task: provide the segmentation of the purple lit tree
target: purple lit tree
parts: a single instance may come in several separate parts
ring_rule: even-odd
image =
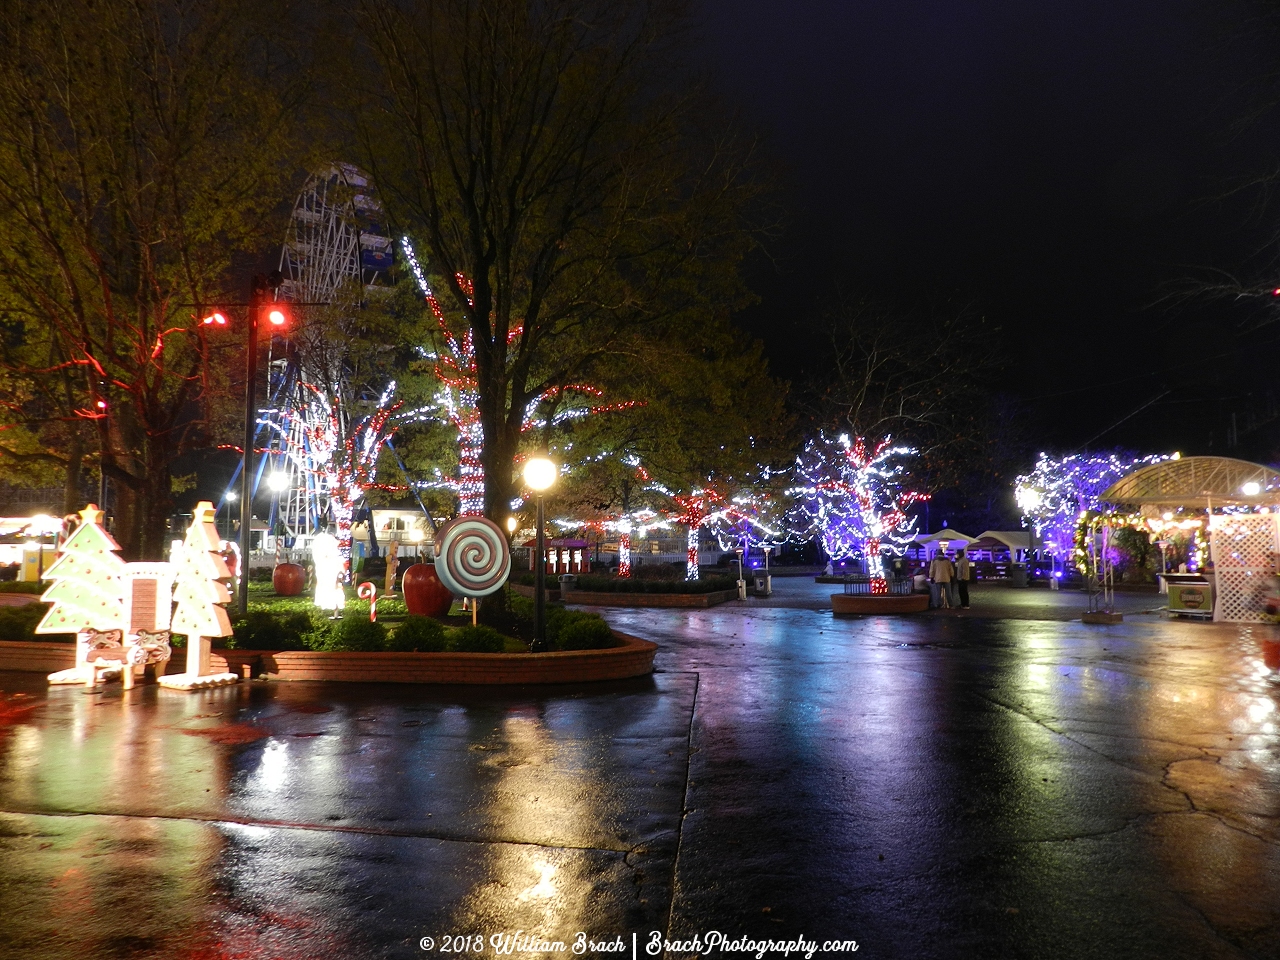
[[[1015,497],[1023,515],[1023,525],[1033,529],[1037,540],[1055,556],[1065,560],[1073,555],[1080,516],[1083,512],[1098,509],[1100,495],[1116,481],[1144,466],[1172,458],[1168,455],[1139,456],[1129,451],[1119,451],[1104,455],[1071,455],[1055,459],[1042,452],[1033,471],[1016,479]]]

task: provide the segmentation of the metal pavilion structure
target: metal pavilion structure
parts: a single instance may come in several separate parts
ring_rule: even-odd
[[[1105,504],[1138,512],[1149,519],[1169,515],[1174,511],[1204,512],[1213,569],[1213,620],[1236,622],[1259,622],[1272,617],[1267,611],[1280,597],[1280,472],[1268,466],[1232,458],[1205,456],[1171,459],[1146,466],[1118,480],[1100,496]],[[1095,563],[1100,576],[1110,579],[1108,552],[1100,548]],[[1104,514],[1094,536],[1104,545],[1110,531]]]

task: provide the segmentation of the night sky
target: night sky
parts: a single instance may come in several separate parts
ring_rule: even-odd
[[[797,382],[804,377],[816,306],[837,281],[856,292],[901,303],[969,303],[1002,330],[1004,365],[991,387],[1015,397],[1049,450],[1123,445],[1277,459],[1280,453],[1271,362],[1280,332],[1261,303],[1163,297],[1215,269],[1267,284],[1274,218],[1254,191],[1221,199],[1230,184],[1272,168],[1277,125],[1270,116],[1242,130],[1238,123],[1258,101],[1256,78],[1269,68],[1267,37],[1243,24],[1244,4],[1143,0],[1100,2],[928,2],[924,0],[699,0],[702,35],[694,46],[719,96],[762,136],[779,169],[789,226],[773,248],[779,266],[760,258],[750,273],[763,302],[740,319],[765,340],[775,373]],[[1116,422],[1165,391],[1165,396],[1114,428]]]

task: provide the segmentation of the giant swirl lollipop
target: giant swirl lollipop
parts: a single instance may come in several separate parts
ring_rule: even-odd
[[[459,517],[445,524],[438,531],[435,539],[436,575],[453,594],[475,598],[488,595],[500,589],[508,577],[511,565],[510,551],[506,536],[496,524],[484,517]]]

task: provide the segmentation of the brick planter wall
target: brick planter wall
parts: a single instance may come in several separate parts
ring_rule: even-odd
[[[0,670],[24,671],[50,673],[75,667],[75,644],[67,642],[27,641],[0,641]]]
[[[627,678],[651,674],[657,644],[614,631],[623,645],[603,650],[550,652],[542,654],[412,653],[390,652],[356,653],[289,651],[213,650],[211,658],[211,670],[282,680],[317,680],[359,682],[462,684],[525,684],[576,683]],[[49,673],[75,666],[73,643],[0,642],[0,669]],[[180,672],[185,661],[185,650],[175,650],[168,672]]]
[[[588,605],[666,608],[704,608],[737,599],[737,591],[733,589],[700,594],[657,594],[614,592],[561,591],[564,603]]]
[[[930,597],[926,594],[914,594],[902,596],[879,596],[832,594],[831,599],[834,614],[848,614],[869,615],[917,613],[927,611]]]

